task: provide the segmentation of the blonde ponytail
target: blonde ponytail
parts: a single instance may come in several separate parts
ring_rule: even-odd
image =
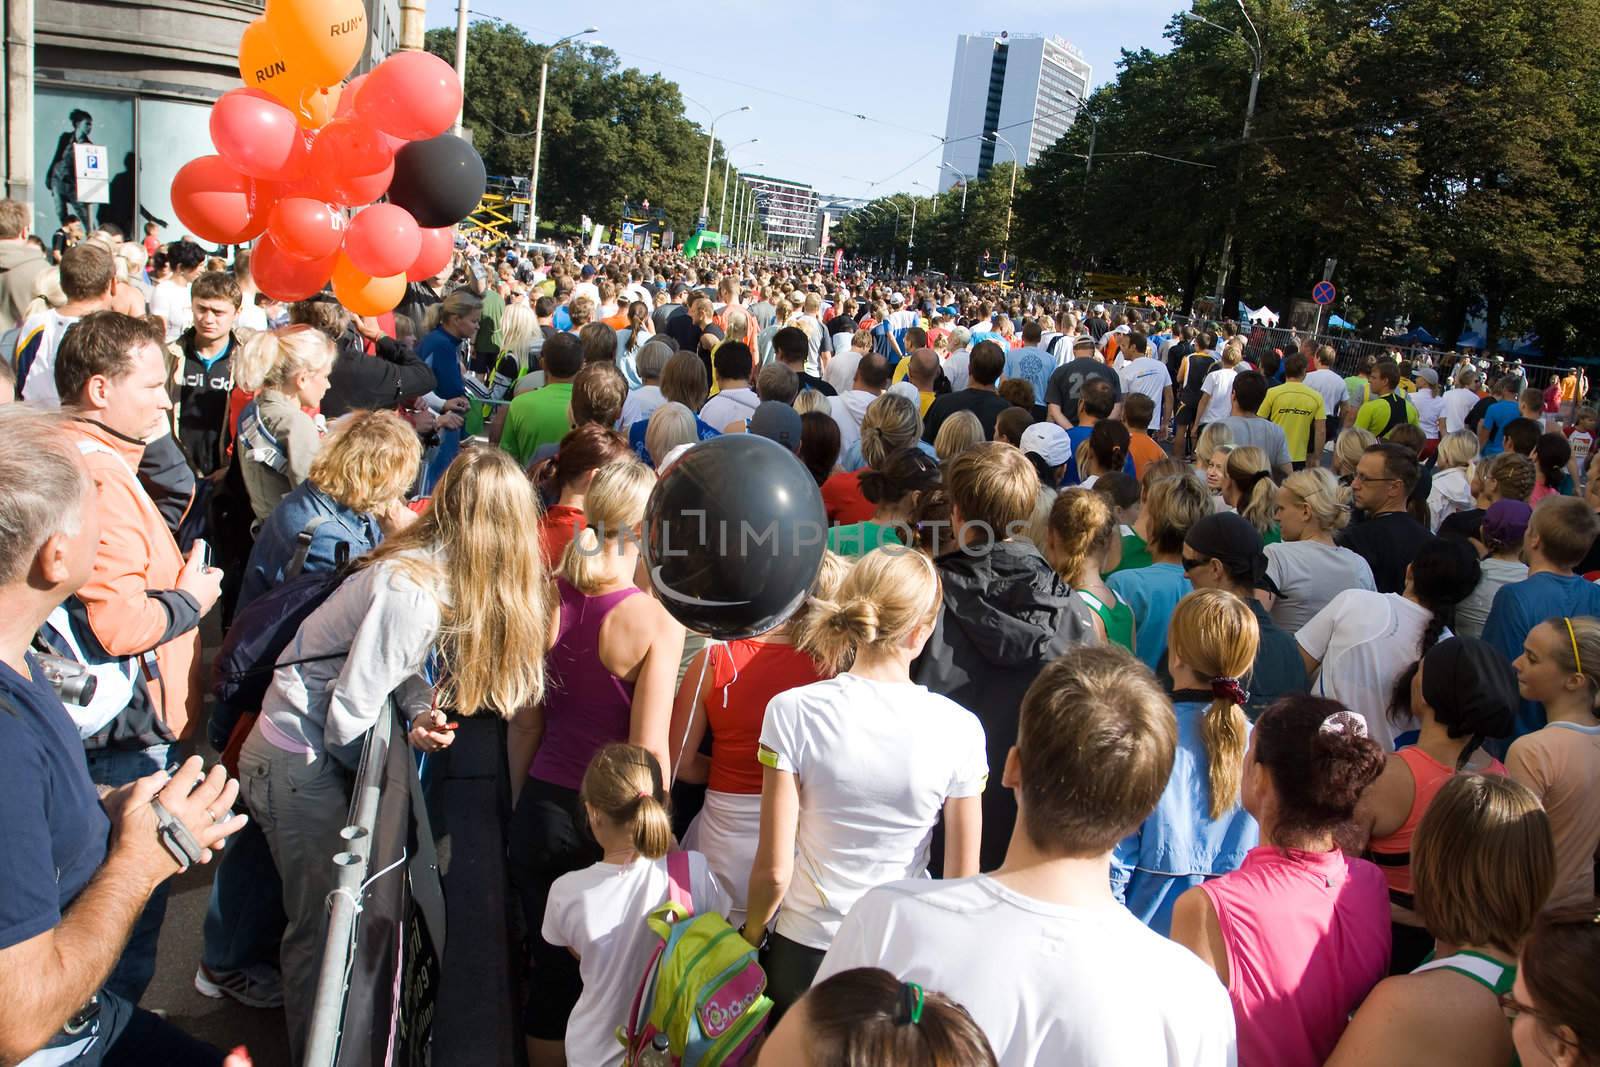
[[[1241,706],[1243,695],[1240,681],[1253,667],[1259,644],[1259,626],[1250,608],[1233,593],[1209,588],[1191,593],[1180,601],[1171,618],[1169,637],[1170,653],[1212,687],[1213,699],[1201,724],[1201,737],[1206,750],[1210,793],[1209,817],[1218,819],[1238,804],[1246,743],[1247,721]]]
[[[629,459],[607,464],[598,469],[585,496],[583,526],[567,547],[561,561],[560,574],[577,590],[587,596],[597,595],[607,580],[607,557],[622,538],[636,537],[655,478],[654,472],[636,460]]]
[[[667,854],[675,843],[672,831],[669,799],[657,760],[649,751],[639,746],[622,743],[611,743],[602,747],[591,760],[581,783],[580,797],[587,806],[627,830],[634,848],[646,859],[655,860]]]
[[[920,626],[931,621],[941,602],[939,579],[929,559],[914,550],[900,547],[872,551],[856,562],[842,582],[835,598],[817,598],[805,622],[799,644],[826,668],[836,671],[846,669],[864,650],[887,651]]]
[[[1264,537],[1273,526],[1276,500],[1276,487],[1271,476],[1271,468],[1264,450],[1253,446],[1236,447],[1229,455],[1225,468],[1227,478],[1235,487],[1240,495],[1237,511]]]
[[[327,335],[313,326],[301,324],[254,335],[230,361],[234,385],[246,392],[255,393],[267,388],[282,390],[297,374],[330,370],[336,357],[336,348]]]

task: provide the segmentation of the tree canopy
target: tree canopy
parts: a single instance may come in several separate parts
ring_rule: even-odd
[[[685,114],[683,98],[675,82],[622,65],[607,48],[573,45],[550,56],[537,208],[543,221],[575,228],[583,215],[614,221],[624,201],[648,201],[665,211],[670,226],[680,235],[690,234],[701,203],[707,148],[706,132]],[[512,25],[480,20],[468,32],[464,120],[491,175],[526,178],[531,173],[541,67],[549,50]],[[427,50],[453,63],[456,35],[452,27],[428,31]],[[715,149],[712,199],[714,221],[723,163],[723,147],[719,139]]]
[[[1453,340],[1474,301],[1486,301],[1491,344],[1503,318],[1510,330],[1538,329],[1551,355],[1597,324],[1594,261],[1600,133],[1600,63],[1589,44],[1600,24],[1598,0],[1246,0],[1263,47],[1259,102],[1248,142],[1241,135],[1255,41],[1233,1],[1199,0],[1194,10],[1217,27],[1176,15],[1166,29],[1170,52],[1124,51],[1116,79],[1090,98],[1071,131],[1039,159],[1018,185],[1016,239],[1029,265],[1063,281],[1091,269],[1138,275],[1192,303],[1213,291],[1229,213],[1238,200],[1226,309],[1240,299],[1282,307],[1308,294],[1328,258],[1337,258],[1342,313],[1371,325],[1410,318]]]

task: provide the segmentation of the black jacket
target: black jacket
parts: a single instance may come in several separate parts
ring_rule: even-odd
[[[1001,774],[1009,749],[1016,743],[1022,698],[1043,667],[1070,649],[1097,642],[1091,611],[1059,580],[1035,547],[1023,541],[1005,541],[986,548],[952,552],[936,561],[943,585],[943,604],[926,647],[911,669],[913,680],[969,709],[978,717],[985,730],[990,779],[983,795],[982,870],[992,871],[1002,864],[1017,814],[1013,793],[1001,785]]]
[[[419,396],[431,392],[437,384],[433,372],[412,350],[387,337],[379,337],[376,356],[366,354],[362,339],[352,328],[340,338],[337,357],[329,376],[329,389],[322,403],[322,412],[330,421],[353,410],[394,410],[405,397]]]

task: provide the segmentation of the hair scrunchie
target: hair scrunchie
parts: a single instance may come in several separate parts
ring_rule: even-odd
[[[1243,687],[1239,678],[1228,676],[1217,676],[1211,680],[1211,690],[1213,697],[1227,700],[1236,705],[1244,705],[1248,703],[1249,693]]]

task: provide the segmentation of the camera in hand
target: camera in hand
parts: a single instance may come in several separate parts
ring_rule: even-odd
[[[84,665],[73,660],[36,651],[32,654],[40,666],[46,679],[64,703],[84,707],[93,700],[97,684],[97,680]]]

